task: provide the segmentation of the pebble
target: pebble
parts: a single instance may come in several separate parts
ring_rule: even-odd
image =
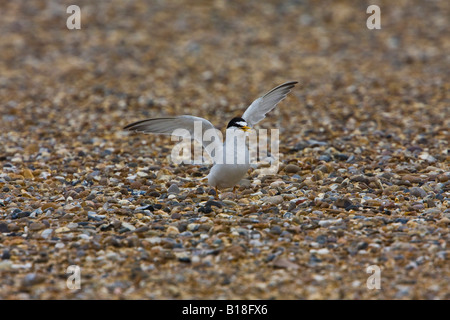
[[[326,248],[322,248],[317,250],[314,249],[310,250],[311,253],[315,253],[319,255],[325,255],[329,254],[330,251]]]
[[[169,192],[167,193],[178,194],[180,193],[180,190],[177,184],[174,184],[170,185],[170,186],[167,191]]]
[[[125,228],[130,231],[135,231],[136,229],[136,227],[131,224],[126,222],[122,222],[121,226],[124,228]]]
[[[47,227],[46,226],[44,223],[38,222],[34,222],[30,224],[29,229],[31,231],[36,231],[41,230]]]
[[[53,231],[53,229],[49,228],[46,229],[41,232],[41,237],[45,239],[47,239],[52,235]]]
[[[274,205],[280,204],[284,201],[283,197],[281,195],[278,195],[274,196],[270,196],[262,199],[265,203],[276,204]]]
[[[8,270],[12,269],[13,263],[12,264],[11,260],[2,260],[4,261],[0,261],[0,271],[4,270]]]
[[[24,0],[5,7],[2,33],[0,75],[1,100],[0,177],[0,295],[4,300],[128,299],[177,300],[207,299],[222,300],[341,300],[400,299],[447,300],[450,295],[444,281],[450,272],[448,257],[450,183],[448,143],[448,97],[445,67],[449,62],[442,48],[448,48],[444,1],[423,2],[418,11],[402,2],[396,8],[409,19],[396,19],[394,32],[377,32],[371,56],[357,44],[367,45],[369,30],[351,19],[364,11],[348,2],[339,2],[336,8],[274,4],[252,5],[235,1],[232,6],[223,1],[186,11],[187,1],[175,6],[160,0],[155,8],[144,1],[118,9],[119,0],[92,3],[90,22],[96,29],[93,38],[70,44],[66,29],[46,28],[62,22],[50,9],[39,15]],[[293,75],[299,83],[258,127],[280,129],[279,144],[267,145],[273,167],[263,165],[250,168],[236,187],[216,190],[203,179],[210,172],[211,164],[174,163],[171,152],[181,142],[192,148],[191,141],[172,141],[169,137],[129,132],[121,128],[140,119],[188,114],[204,116],[223,131],[234,114],[242,114],[246,104]],[[367,290],[368,265],[381,266],[382,290]],[[81,266],[81,290],[67,290],[69,265]],[[207,156],[200,147],[195,159]],[[21,32],[29,26],[34,26],[33,32]],[[368,77],[355,76],[353,69]],[[24,60],[27,68],[16,68]],[[304,58],[301,63],[293,53]]]
[[[289,269],[296,270],[300,268],[301,267],[297,264],[283,257],[277,257],[277,258],[273,260],[272,265],[277,268]]]
[[[416,197],[423,198],[427,196],[427,194],[422,188],[418,187],[412,187],[410,190],[411,195],[415,196]]]
[[[5,233],[9,232],[9,229],[7,224],[5,223],[0,223],[0,233]]]
[[[443,218],[439,220],[438,220],[436,224],[441,227],[447,227],[450,223],[450,219],[447,217],[445,217]]]
[[[343,198],[336,200],[334,203],[335,206],[339,208],[344,208],[346,209],[353,205],[353,203],[348,199]]]
[[[284,167],[284,171],[287,173],[296,173],[302,169],[298,166],[293,164],[289,164]]]
[[[55,233],[64,233],[72,231],[68,228],[66,227],[59,227],[61,228],[57,228],[55,231]]]
[[[166,231],[167,234],[170,235],[176,235],[180,233],[178,229],[179,228],[177,228],[173,226],[169,226]]]
[[[276,225],[277,226],[273,226],[270,230],[270,233],[278,235],[282,233],[282,231],[281,227]]]
[[[317,223],[322,227],[326,227],[324,228],[328,227],[333,224],[333,220],[322,220]]]
[[[65,226],[69,229],[77,229],[79,226],[77,223],[71,222]]]
[[[29,287],[27,286],[31,286],[42,283],[45,281],[45,277],[41,275],[34,273],[30,273],[25,276],[22,281],[22,286]]]

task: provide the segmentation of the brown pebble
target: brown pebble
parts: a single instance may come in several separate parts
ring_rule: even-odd
[[[436,224],[441,227],[447,227],[450,223],[450,219],[446,217],[443,218],[438,221],[437,222]]]
[[[29,230],[34,231],[41,230],[47,227],[46,226],[44,223],[38,222],[34,222],[30,224],[29,229]]]
[[[278,268],[290,269],[294,269],[295,270],[300,268],[301,267],[297,264],[291,261],[286,258],[282,257],[278,256],[280,257],[274,258],[276,259],[272,262],[272,266]]]
[[[177,220],[181,218],[181,214],[178,212],[176,212],[172,214],[171,217],[172,219]]]
[[[142,227],[137,228],[133,231],[136,233],[144,233],[150,230],[150,228],[146,226],[142,226]]]
[[[296,173],[302,169],[298,166],[293,164],[289,164],[284,167],[284,171],[287,173]]]
[[[17,231],[21,229],[17,224],[13,223],[9,223],[7,226],[9,230],[9,231],[13,232]]]
[[[34,176],[31,170],[29,169],[25,169],[23,170],[23,174],[26,180],[27,179],[33,179],[34,177]]]
[[[423,179],[421,177],[412,175],[406,175],[402,176],[402,178],[403,181],[408,181],[412,183],[418,183],[422,181]]]

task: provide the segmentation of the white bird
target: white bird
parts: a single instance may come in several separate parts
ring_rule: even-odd
[[[285,98],[298,81],[289,81],[274,88],[264,95],[253,102],[246,110],[242,116],[234,118],[228,123],[226,137],[233,136],[233,144],[231,149],[226,140],[223,144],[214,126],[207,120],[203,118],[187,115],[172,117],[147,119],[127,125],[124,129],[138,132],[170,135],[174,135],[182,137],[190,137],[200,142],[213,160],[213,165],[209,174],[204,178],[208,180],[208,184],[215,188],[227,188],[234,187],[245,175],[250,167],[248,149],[244,144],[236,148],[234,137],[240,138],[244,137],[246,132],[259,122],[265,118],[266,114],[275,108],[277,104]],[[237,157],[241,157],[242,152],[246,161],[237,161]],[[195,130],[196,123],[201,123],[201,130]],[[214,139],[206,141],[205,137],[205,133]],[[230,158],[234,161],[225,160]]]

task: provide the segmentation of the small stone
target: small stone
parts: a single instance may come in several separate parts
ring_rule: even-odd
[[[43,223],[39,222],[34,222],[30,224],[29,229],[31,231],[36,231],[44,229],[47,226]]]
[[[117,220],[113,220],[111,223],[112,226],[117,229],[121,227],[122,223],[121,221]]]
[[[336,154],[333,156],[338,160],[342,161],[346,161],[349,157],[348,155],[340,153]]]
[[[16,163],[21,163],[23,161],[21,157],[17,156],[19,157],[15,157],[11,159],[11,162]]]
[[[322,220],[318,222],[319,226],[324,227],[324,228],[328,227],[332,224],[332,220]]]
[[[41,237],[45,239],[48,239],[51,235],[53,233],[53,229],[49,228],[44,230],[41,232]]]
[[[175,194],[179,194],[180,192],[180,190],[177,184],[174,184],[170,185],[170,186],[167,191],[169,192],[167,193]]]
[[[320,255],[322,255],[329,254],[329,250],[326,248],[322,248],[316,251],[316,253]]]
[[[136,233],[144,233],[150,230],[150,228],[146,226],[142,226],[142,227],[137,228],[133,231]]]
[[[11,269],[13,265],[11,261],[11,260],[7,259],[9,260],[0,261],[0,271],[3,270],[7,270]]]
[[[9,232],[9,229],[7,224],[5,223],[0,223],[0,233],[5,233]]]
[[[36,274],[37,273],[30,273],[32,274],[27,274],[22,281],[22,285],[28,287],[28,286],[32,286],[44,282],[46,278],[44,276]]]
[[[199,229],[200,225],[196,223],[191,223],[187,225],[187,230],[192,231],[197,231]]]
[[[239,186],[244,187],[242,188],[246,188],[246,189],[251,187],[251,181],[247,179],[243,179],[239,182]]]
[[[266,203],[274,204],[276,205],[282,203],[284,200],[282,196],[281,195],[277,195],[275,196],[271,196],[267,197],[264,199],[262,200]]]
[[[76,229],[80,226],[76,223],[72,222],[66,225],[66,227],[70,229]]]
[[[334,202],[334,205],[339,208],[348,208],[354,204],[349,200],[344,198],[340,199],[339,199]]]
[[[11,258],[11,255],[9,251],[8,250],[4,250],[1,257],[2,260],[7,260]]]
[[[202,206],[204,207],[200,207],[198,210],[198,212],[206,214],[208,214],[214,211],[212,209],[210,206]]]
[[[68,228],[66,227],[59,227],[61,228],[57,228],[55,231],[55,233],[64,233],[72,231]]]
[[[322,154],[324,155],[320,155],[319,158],[320,161],[330,162],[331,160],[331,156],[328,154]]]
[[[9,223],[7,226],[10,232],[15,232],[21,229],[17,224],[13,223]]]
[[[287,173],[296,173],[302,169],[298,166],[293,164],[289,164],[285,166],[284,171]]]
[[[148,196],[153,197],[159,197],[162,195],[158,192],[156,191],[152,191],[148,193]]]
[[[279,235],[282,233],[282,230],[280,226],[276,225],[274,226],[270,229],[270,233],[274,234]]]
[[[232,192],[223,192],[221,193],[220,193],[219,197],[221,200],[230,199],[234,199],[236,198],[236,194]],[[222,202],[224,202],[223,200]]]
[[[130,231],[135,231],[136,229],[136,227],[135,227],[129,223],[125,222],[122,222],[122,227],[128,229]]]
[[[293,269],[295,270],[299,268],[300,268],[299,265],[283,257],[281,257],[279,256],[273,260],[272,265],[277,268]]]
[[[284,219],[292,219],[294,216],[294,214],[290,212],[286,212],[283,216]]]
[[[441,214],[441,210],[439,208],[433,207],[428,209],[423,212],[424,214],[435,215],[439,215]]]
[[[450,219],[446,217],[443,218],[439,220],[438,220],[436,224],[441,227],[447,227],[450,223]]]
[[[418,177],[420,176],[408,175],[404,175],[402,178],[403,181],[408,181],[412,183],[418,183],[422,181],[422,178]]]
[[[180,219],[182,215],[178,212],[176,212],[171,215],[171,219],[177,220]]]
[[[177,227],[173,226],[169,226],[166,231],[167,234],[170,235],[175,235],[179,234],[179,231]]]
[[[26,180],[27,179],[33,179],[34,177],[34,176],[31,170],[29,169],[25,169],[23,170],[23,174]]]
[[[427,196],[427,193],[420,187],[412,187],[410,190],[411,195],[412,195],[419,198],[423,198]]]
[[[210,206],[208,207],[214,206],[218,208],[222,208],[222,204],[218,201],[210,200],[208,200],[205,205],[206,206]]]

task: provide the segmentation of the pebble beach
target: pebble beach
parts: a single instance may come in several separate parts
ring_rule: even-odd
[[[356,2],[352,1],[117,1],[17,1],[3,3],[0,24],[0,277],[0,300],[49,299],[149,299],[156,300],[251,299],[339,299],[350,300],[373,299],[450,299],[449,227],[450,223],[450,71],[449,1]],[[251,169],[235,191],[226,188],[217,194],[203,179],[209,172],[210,164],[175,164],[170,155],[176,143],[169,137],[128,132],[121,128],[141,119],[187,114],[207,118],[223,132],[229,120],[242,114],[251,102],[275,86],[291,80],[300,82],[257,128],[279,130],[279,168],[268,175],[262,168]],[[368,30],[366,9],[371,3],[381,7],[381,29]],[[74,3],[81,8],[81,29],[68,30],[66,8]],[[80,268],[80,288],[71,288],[69,266]],[[367,280],[376,274],[372,270],[378,270],[379,288],[372,288]]]

